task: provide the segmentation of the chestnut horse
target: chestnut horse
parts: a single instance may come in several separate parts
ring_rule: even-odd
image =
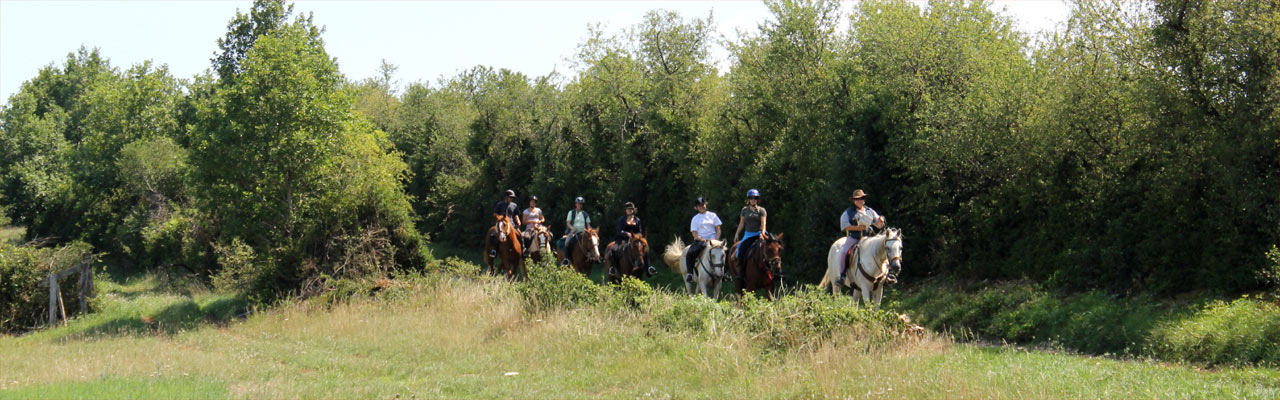
[[[575,271],[588,276],[591,270],[592,264],[600,261],[598,229],[587,229],[582,232],[577,234],[577,239],[572,247],[564,249],[558,253],[558,259],[561,265],[571,264]]]
[[[605,257],[607,271],[612,271],[613,267],[617,267],[617,274],[606,274],[602,281],[615,284],[620,283],[622,275],[629,275],[638,279],[642,278],[644,273],[650,267],[649,256],[649,246],[643,234],[628,234],[630,240],[620,243],[610,244],[606,250]],[[617,255],[618,265],[612,265],[615,253]]]
[[[505,223],[507,239],[495,244],[497,227],[490,227],[485,237],[485,245],[483,259],[488,268],[490,274],[499,274],[495,266],[495,259],[489,255],[496,246],[498,258],[501,262],[506,275],[510,279],[523,278],[527,273],[523,261],[523,250],[521,245],[522,237],[511,225]]]
[[[745,291],[754,291],[765,287],[767,298],[772,299],[775,295],[773,290],[767,290],[782,281],[782,270],[781,253],[783,249],[782,235],[762,234],[755,242],[746,260],[739,260],[734,254],[738,252],[731,249],[728,263],[730,271],[736,276],[735,282],[736,290],[740,296]],[[734,250],[739,246],[735,245]]]
[[[540,263],[544,258],[555,257],[551,250],[551,244],[554,240],[553,234],[544,226],[539,226],[532,231],[530,236],[525,243],[525,256],[529,258],[535,263]]]

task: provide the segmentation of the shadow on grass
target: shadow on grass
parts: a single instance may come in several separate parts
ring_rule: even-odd
[[[107,336],[116,336],[162,334],[170,335],[183,331],[196,329],[203,325],[213,325],[222,326],[244,314],[249,304],[242,296],[213,298],[203,304],[189,299],[184,299],[155,311],[106,319],[102,321],[89,322],[74,331],[65,338],[89,338]]]

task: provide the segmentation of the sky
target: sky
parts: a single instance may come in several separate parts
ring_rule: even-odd
[[[686,18],[712,16],[721,39],[734,41],[741,32],[753,32],[772,17],[761,1],[637,1],[534,1],[530,0],[482,1],[378,1],[296,0],[295,12],[313,12],[315,24],[325,26],[325,47],[347,77],[356,80],[376,76],[383,59],[399,67],[395,76],[401,84],[419,81],[432,83],[478,65],[512,69],[532,77],[573,70],[569,59],[588,35],[588,26],[599,24],[611,35],[640,22],[647,10],[669,9]],[[186,79],[208,70],[218,39],[225,35],[227,25],[238,9],[247,12],[252,0],[150,1],[36,1],[0,0],[0,103],[6,104],[23,82],[35,77],[39,69],[52,63],[59,65],[80,46],[95,47],[117,67],[123,69],[145,60],[168,65],[171,75]],[[1054,30],[1067,20],[1068,6],[1059,0],[993,1],[992,8],[1014,15],[1020,29],[1029,33]],[[723,71],[728,65],[728,53],[717,45],[711,51]],[[854,4],[841,4],[846,13]]]

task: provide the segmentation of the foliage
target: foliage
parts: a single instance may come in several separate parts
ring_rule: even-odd
[[[553,263],[528,264],[528,277],[516,287],[524,300],[525,307],[531,311],[540,311],[569,309],[592,305],[599,302],[603,293],[602,288],[589,280],[584,276],[568,268],[558,266]]]
[[[40,282],[47,282],[49,274],[60,271],[80,263],[86,255],[90,254],[91,248],[83,242],[75,242],[58,248],[39,248],[27,246],[16,246],[11,244],[0,242],[0,332],[7,333],[24,331],[47,322],[49,298],[48,289],[39,287]],[[73,293],[79,290],[75,285],[77,277],[68,277],[59,283],[64,293]],[[69,297],[64,294],[64,301],[74,306],[74,296]],[[69,314],[73,307],[67,307]]]
[[[1244,365],[1255,364],[1270,367],[1280,366],[1280,308],[1274,302],[1256,298],[1244,297],[1230,302],[1220,301],[1211,302],[1195,313],[1184,319],[1164,322],[1152,330],[1150,342],[1154,353],[1162,358],[1205,363],[1211,365]]]

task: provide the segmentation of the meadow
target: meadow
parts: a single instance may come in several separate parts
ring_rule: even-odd
[[[516,284],[458,271],[475,265],[454,260],[450,272],[400,276],[366,295],[288,301],[270,309],[257,309],[235,295],[213,293],[197,282],[163,274],[101,274],[99,312],[74,319],[65,326],[0,339],[0,398],[496,398],[1274,398],[1280,395],[1280,370],[1261,368],[1202,368],[1140,360],[1120,360],[1006,346],[957,343],[945,334],[905,335],[848,301],[812,293],[793,296],[801,300],[772,302],[751,299],[738,303],[694,299],[646,286],[595,287],[603,301],[535,305],[538,290],[559,290],[584,283],[536,267],[529,281]],[[840,314],[853,323],[824,324],[816,321]]]

